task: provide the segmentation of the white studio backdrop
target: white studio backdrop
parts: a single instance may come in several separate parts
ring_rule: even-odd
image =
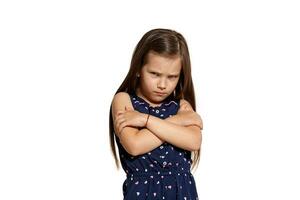
[[[184,35],[188,43],[192,62],[192,72],[196,95],[197,109],[204,122],[203,139],[200,165],[194,174],[199,194],[200,200],[228,199],[232,200],[263,199],[284,199],[293,200],[300,199],[299,124],[300,103],[299,90],[300,45],[299,12],[300,8],[297,1],[256,1],[136,1],[63,1],[0,1],[0,200],[18,200],[22,199],[39,200],[77,200],[122,199],[122,184],[125,179],[125,173],[115,168],[108,141],[108,123],[109,107],[114,94],[128,72],[131,57],[135,46],[144,33],[154,28],[168,28],[176,30]]]

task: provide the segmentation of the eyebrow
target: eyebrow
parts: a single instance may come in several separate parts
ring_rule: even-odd
[[[161,73],[151,69],[147,70],[150,72],[154,72],[160,75],[163,73]],[[168,74],[171,76],[179,76],[180,73],[175,73],[173,74]]]

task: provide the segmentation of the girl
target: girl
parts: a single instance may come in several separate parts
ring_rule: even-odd
[[[165,29],[155,29],[149,31],[141,38],[134,51],[129,72],[113,98],[110,110],[110,143],[117,167],[119,167],[115,146],[116,141],[122,166],[127,176],[123,184],[123,194],[125,200],[146,199],[187,200],[194,200],[198,199],[195,181],[190,171],[199,161],[202,138],[202,121],[200,116],[196,113],[195,100],[188,47],[184,38],[181,34],[173,30]],[[193,152],[193,160],[191,157]]]

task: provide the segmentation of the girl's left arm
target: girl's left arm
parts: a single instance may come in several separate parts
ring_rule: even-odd
[[[202,135],[200,127],[195,125],[187,126],[181,126],[167,121],[154,116],[150,115],[148,120],[147,127],[152,133],[162,140],[172,144],[180,148],[191,151],[195,151],[200,149],[202,140]],[[183,100],[191,108],[190,104],[187,101]]]

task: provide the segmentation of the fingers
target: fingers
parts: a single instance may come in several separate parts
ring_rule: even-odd
[[[123,110],[121,110],[117,112],[117,116],[119,116],[119,115],[124,113],[126,111]]]
[[[186,107],[187,106],[181,106],[179,109],[179,111],[188,111]]]
[[[200,116],[200,125],[201,131],[203,128],[203,122]]]
[[[124,127],[128,125],[126,122],[126,120],[125,113],[131,110],[133,110],[129,107],[125,106],[125,110],[121,110],[117,111],[116,116],[114,122],[115,128],[117,133],[118,132],[120,135]]]
[[[119,128],[119,133],[121,134],[123,130],[127,125],[126,121],[125,120],[123,121],[119,124],[118,130]]]
[[[117,118],[115,121],[115,126],[116,130],[120,135],[122,130],[126,124],[125,118]]]
[[[125,110],[127,111],[134,110],[133,108],[125,106]]]
[[[182,105],[181,105],[179,110],[184,111],[193,111],[193,109],[186,103],[182,103]]]
[[[116,128],[117,130],[118,128],[120,123],[125,120],[124,116],[122,112],[117,112],[117,115],[114,120],[114,124]]]
[[[200,115],[198,114],[197,113],[198,121],[197,119],[198,123],[198,124],[201,130],[203,129],[203,123]]]
[[[184,107],[186,109],[184,110],[190,111],[194,111],[192,107],[188,104],[186,103]]]
[[[203,127],[202,120],[199,114],[193,111],[187,111],[186,113],[187,125],[194,125],[198,126],[202,131]]]

